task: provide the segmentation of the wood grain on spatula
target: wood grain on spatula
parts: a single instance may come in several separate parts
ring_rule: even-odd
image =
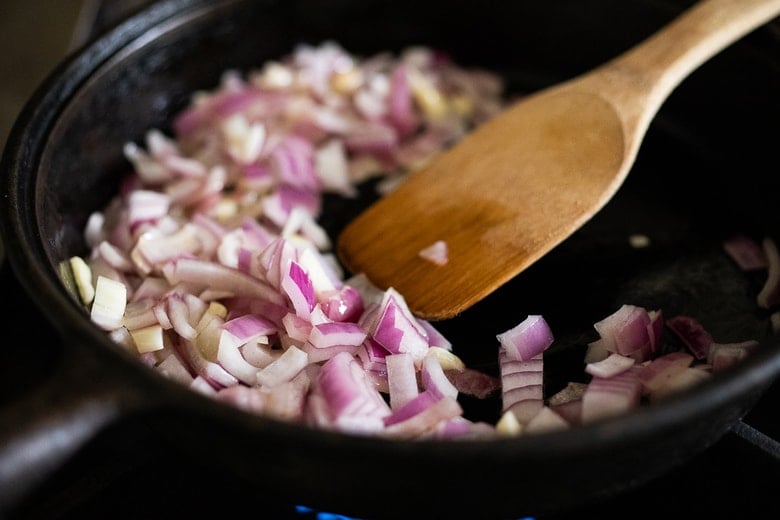
[[[414,314],[432,320],[451,318],[475,304],[542,257],[593,217],[619,189],[630,169],[652,118],[675,87],[702,63],[749,32],[780,14],[780,0],[704,0],[693,6],[650,38],[593,71],[521,99],[478,128],[421,170],[412,172],[396,190],[380,199],[350,223],[337,238],[338,257],[352,273],[363,273],[380,288],[392,287],[401,292]],[[441,239],[448,245],[448,263],[440,265],[420,257],[419,251]]]

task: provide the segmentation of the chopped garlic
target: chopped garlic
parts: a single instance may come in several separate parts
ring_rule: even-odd
[[[121,326],[124,313],[127,301],[127,287],[122,283],[104,276],[99,275],[95,287],[95,295],[92,303],[91,318],[94,323],[106,330],[113,330]]]
[[[443,370],[454,370],[461,371],[465,370],[465,363],[456,355],[450,351],[444,348],[436,346],[429,346],[429,352],[435,354]]]
[[[139,353],[145,353],[164,349],[163,330],[159,324],[151,325],[151,326],[129,331],[132,338]]]
[[[510,411],[504,413],[495,426],[496,431],[499,435],[506,436],[520,436],[523,432],[523,425],[518,420],[514,413]]]
[[[449,109],[447,102],[441,91],[431,81],[431,80],[418,71],[410,68],[408,76],[411,90],[415,100],[424,112],[428,118],[435,120],[443,117],[448,113]]]
[[[95,295],[95,290],[92,284],[92,274],[91,269],[85,261],[80,257],[75,256],[70,258],[70,265],[73,276],[78,289],[79,295],[83,304],[88,305],[92,302]]]
[[[261,123],[251,123],[242,115],[233,115],[223,122],[221,129],[223,137],[228,153],[237,161],[243,164],[250,164],[257,160],[263,149],[266,138],[266,127]]]
[[[650,246],[650,238],[643,234],[633,234],[629,236],[629,244],[634,248],[644,248]]]

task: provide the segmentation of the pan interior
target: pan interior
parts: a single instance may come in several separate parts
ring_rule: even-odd
[[[632,171],[614,199],[583,228],[507,285],[457,318],[437,323],[467,365],[496,373],[497,335],[531,314],[543,314],[557,337],[546,362],[545,387],[549,396],[571,380],[584,381],[583,356],[588,342],[598,339],[592,325],[627,303],[663,311],[667,317],[685,313],[700,321],[719,343],[766,338],[771,334],[768,312],[757,307],[755,297],[764,280],[761,273],[743,273],[725,254],[721,243],[734,233],[777,237],[776,195],[780,189],[773,150],[780,137],[780,72],[766,32],[758,31],[719,55],[690,76],[670,97],[651,126]],[[217,6],[196,2],[161,27],[147,31],[106,62],[101,64],[68,102],[50,134],[39,167],[35,190],[38,230],[53,269],[66,258],[86,252],[82,232],[90,212],[101,208],[117,189],[118,179],[129,170],[121,149],[128,140],[139,142],[151,126],[169,131],[170,116],[185,106],[194,90],[215,88],[224,69],[248,70],[289,53],[296,44],[333,40],[362,56],[421,44],[447,51],[458,64],[488,68],[504,76],[510,94],[529,92],[583,72],[624,50],[671,19],[677,8],[652,2],[600,1],[586,7],[576,0],[553,3],[511,2],[485,10],[476,2],[328,2],[226,2]],[[356,201],[327,196],[322,221],[333,236],[375,197],[374,185],[366,184]],[[497,402],[466,402],[467,414],[495,422]],[[632,247],[632,236],[648,239],[645,247]],[[620,31],[608,22],[617,16],[621,21]],[[665,348],[675,348],[674,338],[667,335]]]

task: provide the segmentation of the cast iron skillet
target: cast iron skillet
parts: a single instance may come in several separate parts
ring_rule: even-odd
[[[690,390],[623,416],[561,432],[496,441],[402,442],[324,432],[243,413],[164,379],[116,346],[92,324],[60,277],[61,262],[86,251],[81,232],[89,213],[105,204],[128,167],[120,151],[126,140],[140,141],[151,126],[167,130],[170,115],[184,106],[194,90],[214,87],[225,68],[247,69],[289,52],[296,43],[335,40],[351,51],[366,55],[419,43],[447,50],[459,64],[487,67],[504,75],[512,92],[529,91],[572,76],[610,58],[668,22],[687,2],[600,0],[518,1],[489,5],[481,1],[243,1],[165,0],[115,27],[60,66],[31,98],[11,133],[2,163],[2,231],[8,258],[26,290],[63,337],[61,354],[43,386],[0,410],[0,501],[11,510],[81,447],[110,425],[132,422],[147,424],[195,457],[204,457],[225,470],[256,481],[261,494],[365,518],[406,515],[513,517],[571,510],[657,478],[715,443],[747,413],[780,372],[780,347],[770,328],[768,311],[757,308],[755,298],[766,274],[741,272],[723,253],[721,241],[734,232],[780,239],[777,199],[780,188],[774,149],[780,140],[780,48],[776,24],[759,29],[699,69],[670,98],[651,127],[632,173],[613,201],[584,228],[498,292],[454,320],[438,323],[468,365],[496,371],[497,334],[531,313],[544,314],[557,336],[546,358],[545,390],[549,396],[571,379],[582,380],[584,345],[596,338],[592,324],[626,302],[698,318],[720,343],[757,338],[761,347],[741,364]],[[356,204],[328,199],[324,221],[333,233],[371,199],[369,186]],[[463,401],[468,415],[496,420],[497,402]],[[627,236],[637,233],[648,235],[652,245],[643,249],[630,248]],[[674,337],[666,333],[667,348],[674,347]]]

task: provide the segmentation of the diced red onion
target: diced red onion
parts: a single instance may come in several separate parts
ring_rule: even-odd
[[[748,340],[746,341],[722,344],[713,342],[710,346],[707,358],[707,362],[711,365],[712,372],[718,372],[735,364],[746,357],[752,350],[758,346],[758,342],[754,340]]]
[[[502,109],[501,80],[491,73],[458,69],[446,56],[421,47],[406,49],[397,60],[385,53],[360,61],[330,41],[320,46],[299,45],[284,61],[271,62],[244,78],[235,69],[224,73],[216,90],[199,92],[172,123],[175,139],[153,128],[145,134],[146,150],[130,142],[122,149],[133,171],[120,182],[117,195],[103,210],[90,214],[83,234],[91,255],[69,261],[79,293],[94,322],[122,347],[138,354],[139,360],[196,391],[246,411],[335,430],[410,439],[488,438],[550,431],[606,417],[686,388],[743,359],[758,342],[717,343],[692,317],[678,316],[664,322],[663,312],[628,304],[594,324],[600,339],[588,344],[584,359],[590,383],[571,383],[544,401],[544,354],[555,338],[542,315],[532,315],[497,337],[499,376],[465,366],[446,337],[431,323],[414,316],[396,289],[380,290],[361,272],[347,279],[332,250],[332,241],[318,221],[325,193],[355,197],[358,183],[377,175],[376,194],[387,194],[436,155]],[[743,236],[724,242],[724,249],[743,270],[767,269],[767,281],[757,297],[758,305],[772,310],[780,301],[780,257],[771,239],[764,239],[763,252]],[[483,399],[499,393],[502,416],[495,425],[464,418],[459,394]],[[657,357],[665,323],[682,341],[687,349]],[[439,240],[419,252],[422,258],[442,266],[449,262],[447,244]],[[780,313],[773,312],[771,324],[780,330]]]
[[[690,366],[694,358],[691,354],[677,351],[669,353],[658,357],[652,360],[646,365],[642,367],[638,373],[638,377],[642,384],[645,392],[650,393],[665,385],[668,380],[677,373]]]
[[[741,269],[746,271],[766,269],[768,266],[768,261],[765,252],[760,244],[750,237],[743,234],[736,234],[723,241],[723,247],[726,252],[738,266]]]
[[[712,336],[699,321],[690,316],[684,315],[680,315],[669,318],[665,324],[675,333],[693,355],[699,360],[707,358],[708,352],[711,344],[713,340]]]
[[[552,332],[545,319],[540,315],[529,315],[528,317],[512,328],[502,333],[497,335],[497,339],[505,350],[508,358],[523,361],[533,359],[551,346],[554,340]]]
[[[610,378],[593,377],[582,396],[581,422],[586,423],[602,419],[626,412],[638,406],[642,395],[642,383],[639,378],[639,372],[643,369],[638,365],[634,365],[628,369]]]

